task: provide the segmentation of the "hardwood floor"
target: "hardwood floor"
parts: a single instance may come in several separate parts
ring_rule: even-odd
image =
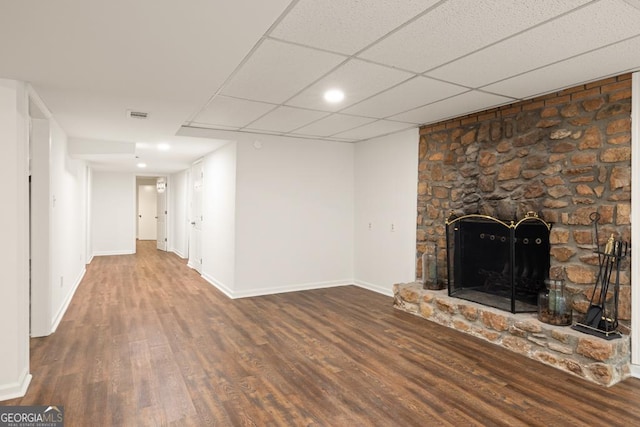
[[[225,426],[330,426],[532,425],[549,426],[589,425],[627,426],[640,424],[640,379],[630,379],[610,388],[602,388],[500,348],[392,308],[393,299],[352,286],[231,300],[208,284],[175,255],[155,251],[152,242],[140,242],[137,255],[95,258],[55,335],[31,340],[32,383],[25,398],[2,402],[6,405],[64,405],[66,426],[220,425]]]

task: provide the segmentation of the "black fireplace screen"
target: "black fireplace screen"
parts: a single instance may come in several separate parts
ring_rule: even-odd
[[[512,312],[533,312],[537,310],[537,299],[539,292],[545,288],[544,280],[548,277],[550,262],[550,250],[549,237],[551,225],[542,220],[534,213],[528,213],[523,220],[506,222],[485,215],[467,215],[459,217],[451,217],[446,221],[447,237],[448,288],[449,295]]]

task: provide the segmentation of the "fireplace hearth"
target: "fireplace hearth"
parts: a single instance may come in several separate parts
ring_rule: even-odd
[[[504,221],[489,216],[474,214],[457,217],[452,214],[446,222],[448,282],[448,295],[515,313],[524,312],[536,312],[538,294],[545,289],[545,281],[548,277],[550,264],[550,248],[549,237],[551,225],[540,218],[534,212],[530,212],[520,221]]]
[[[562,326],[553,325],[539,321],[535,313],[512,313],[453,297],[448,296],[446,290],[425,290],[420,282],[393,284],[394,308],[423,318],[427,320],[492,343],[506,349],[594,383],[606,386],[610,386],[630,376],[630,337],[624,334],[621,339],[609,341]]]

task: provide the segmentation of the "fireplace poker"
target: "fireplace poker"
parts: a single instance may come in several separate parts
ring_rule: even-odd
[[[599,329],[600,324],[602,319],[605,319],[604,325],[607,332],[608,331],[606,307],[605,306],[612,272],[616,263],[617,257],[621,247],[621,242],[615,240],[613,233],[606,243],[602,256],[599,252],[599,257],[602,257],[603,261],[601,265],[591,302],[585,318],[585,324],[591,327]],[[600,293],[597,304],[593,304],[593,300],[597,292],[598,280],[600,284]]]
[[[601,253],[599,244],[598,223],[599,219],[600,221],[601,215],[597,211],[593,211],[589,217],[592,222],[594,226],[593,242],[595,247],[595,251],[598,255],[598,260],[599,268],[598,275],[596,278],[596,285],[600,281],[602,272],[603,270],[604,262],[606,258],[602,256],[602,251]],[[593,301],[593,294],[590,303],[590,305]]]
[[[612,234],[602,251],[600,251],[599,243],[598,222],[602,216],[597,212],[592,212],[589,217],[594,225],[594,243],[599,262],[599,268],[593,292],[590,300],[590,304],[585,317],[585,324],[593,328],[597,328],[603,313],[611,272],[613,266],[611,262],[615,259],[608,256],[613,252],[614,246],[613,236]],[[594,302],[597,293],[598,285],[600,285],[600,294],[596,305]]]

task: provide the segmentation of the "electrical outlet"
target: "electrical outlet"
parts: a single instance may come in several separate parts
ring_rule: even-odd
[[[390,230],[391,232],[395,232],[396,230],[395,231],[395,226],[392,222]]]
[[[60,287],[63,288],[64,284],[64,278],[62,275],[60,278]]]
[[[368,230],[371,231],[372,231],[372,224],[370,221],[368,224]]]

